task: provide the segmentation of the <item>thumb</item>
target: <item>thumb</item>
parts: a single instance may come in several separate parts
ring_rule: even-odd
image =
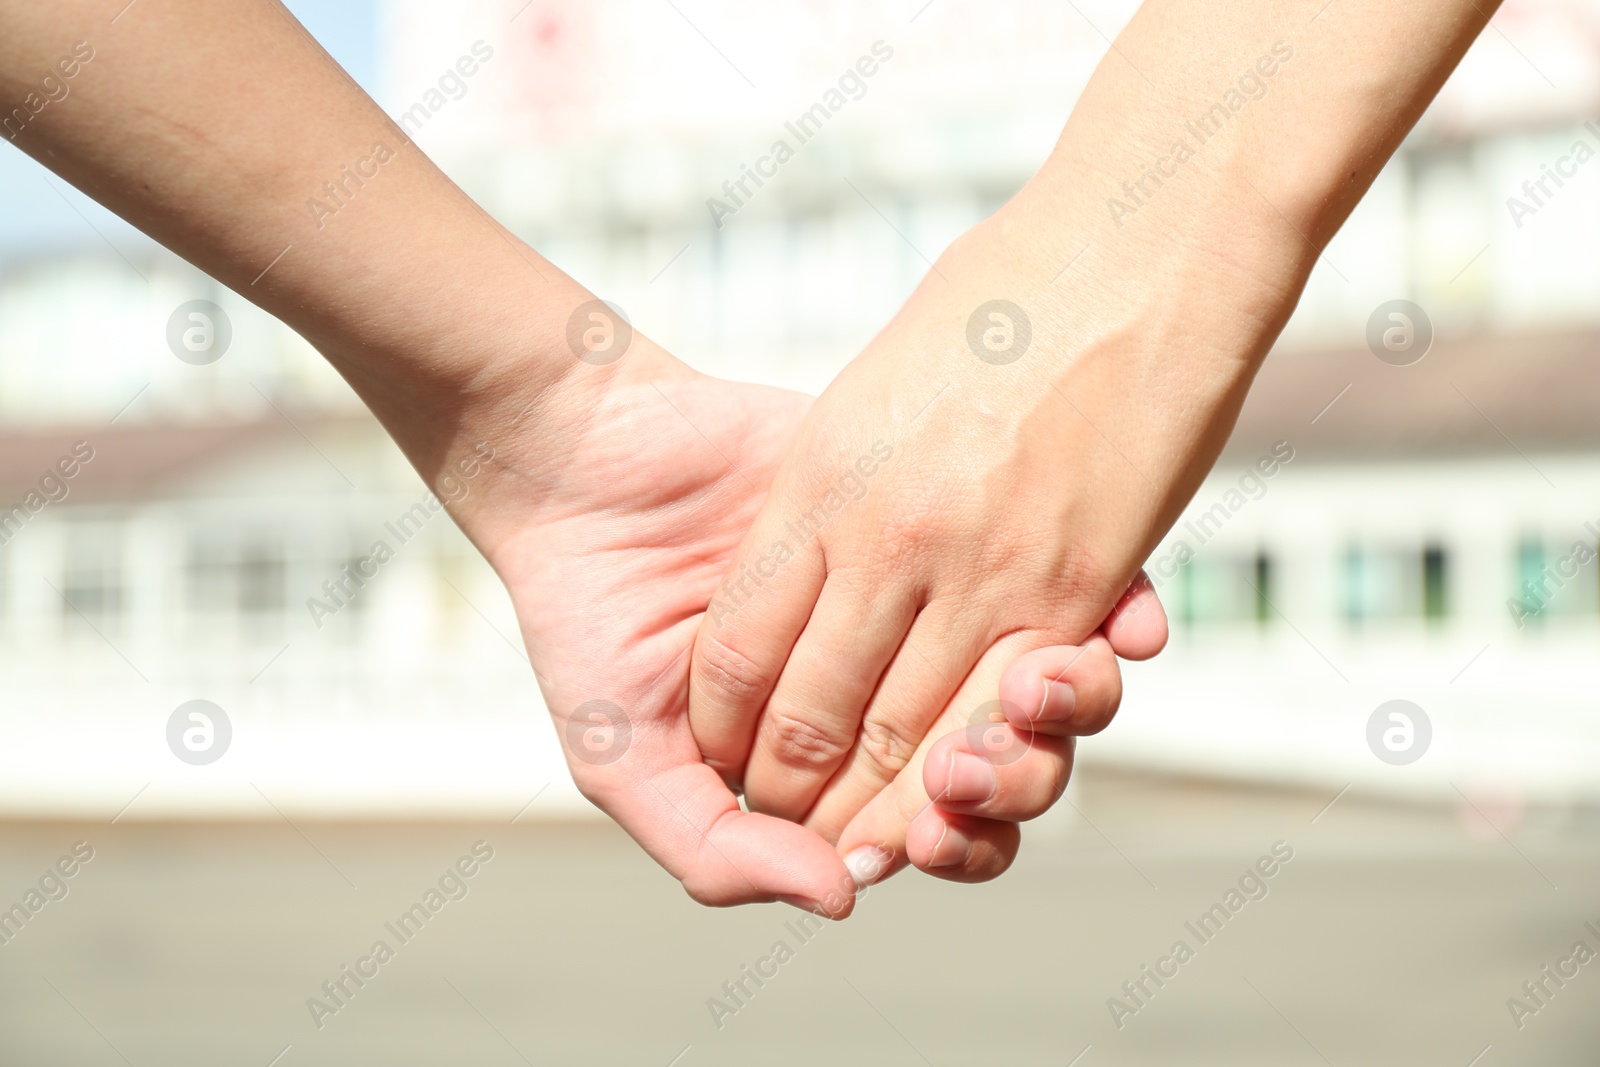
[[[1148,660],[1163,650],[1168,638],[1168,620],[1163,607],[1147,574],[1141,570],[1102,625],[1102,630],[1111,643],[1114,652],[1124,660]]]
[[[651,723],[652,730],[636,732],[627,753],[603,766],[585,765],[582,754],[569,751],[575,777],[582,792],[613,818],[700,903],[717,907],[778,900],[837,919],[848,916],[854,905],[855,883],[835,849],[816,832],[777,817],[745,812],[719,775],[704,762],[685,720],[674,724]]]

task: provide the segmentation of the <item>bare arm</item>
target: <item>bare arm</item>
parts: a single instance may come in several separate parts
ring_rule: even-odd
[[[10,1],[0,4],[0,95],[7,139],[178,254],[297,329],[333,363],[394,434],[425,476],[496,430],[488,423],[517,417],[500,406],[553,396],[577,364],[565,340],[566,317],[589,297],[583,289],[492,221],[446,178],[282,7],[271,0],[166,0],[129,6],[77,0],[41,4]],[[585,374],[580,391],[606,385],[609,372]]]

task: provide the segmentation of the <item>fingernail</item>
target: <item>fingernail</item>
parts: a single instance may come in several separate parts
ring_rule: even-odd
[[[947,784],[939,800],[952,803],[973,803],[988,800],[994,793],[998,785],[996,770],[989,761],[969,753],[957,751],[951,755]]]
[[[931,868],[955,867],[965,863],[972,855],[973,843],[962,831],[946,823],[939,840],[932,850],[927,866]]]
[[[887,870],[893,857],[886,849],[872,845],[858,847],[845,858],[845,864],[857,887],[862,888],[874,884]]]
[[[1044,693],[1040,706],[1032,718],[1034,722],[1044,721],[1057,722],[1069,719],[1075,707],[1075,691],[1069,683],[1053,680],[1045,682]]]

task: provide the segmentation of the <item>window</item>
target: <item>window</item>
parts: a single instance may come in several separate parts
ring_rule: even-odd
[[[1449,558],[1447,550],[1439,544],[1428,544],[1421,548],[1353,545],[1346,551],[1342,564],[1341,591],[1343,614],[1350,625],[1359,626],[1369,621],[1440,620],[1449,614]]]
[[[1596,565],[1593,545],[1581,542],[1563,545],[1536,535],[1522,537],[1516,549],[1515,565],[1516,587],[1509,598],[1516,606],[1514,613],[1521,623],[1533,623],[1550,616],[1571,617],[1600,613],[1600,566]]]
[[[81,614],[97,625],[116,620],[123,608],[125,599],[121,529],[111,523],[81,523],[70,526],[65,539],[64,579],[62,591],[66,599],[61,609],[66,616]]]
[[[1447,613],[1446,591],[1447,569],[1447,557],[1443,548],[1437,545],[1428,545],[1423,552],[1423,614],[1428,620],[1442,619]]]
[[[1252,555],[1211,556],[1191,559],[1180,567],[1173,584],[1169,609],[1182,624],[1251,622],[1263,626],[1272,618],[1271,600],[1274,569],[1272,558],[1265,551]]]
[[[286,567],[282,542],[261,534],[212,529],[197,532],[189,547],[187,598],[189,610],[203,627],[219,616],[232,616],[253,634],[264,621],[281,616],[286,606]]]
[[[282,612],[285,605],[285,564],[281,553],[263,545],[256,545],[246,549],[237,569],[239,611],[246,614],[261,614]]]

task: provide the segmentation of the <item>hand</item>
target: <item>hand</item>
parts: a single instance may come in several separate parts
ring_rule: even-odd
[[[797,393],[700,377],[637,335],[626,358],[597,392],[574,380],[556,401],[541,401],[539,436],[513,427],[499,434],[487,493],[475,491],[454,509],[457,519],[494,566],[511,592],[528,648],[580,790],[615,819],[700,902],[718,905],[780,899],[842,918],[852,905],[855,882],[828,841],[790,821],[740,811],[736,797],[701,758],[687,718],[688,674],[694,634],[740,539],[749,527],[811,401]],[[1115,660],[1092,651],[1069,675],[1085,687],[1084,706],[1104,708],[1120,690]],[[594,722],[572,719],[586,704]],[[496,411],[517,410],[499,397]]]
[[[1145,557],[1209,465],[1208,449],[1227,435],[1229,392],[1197,386],[1196,414],[1169,419],[1160,435],[1143,430],[1150,405],[1129,402],[1124,348],[1169,343],[1142,308],[1066,309],[1045,282],[1016,272],[987,228],[955,246],[895,320],[831,386],[812,409],[698,636],[691,682],[691,721],[708,763],[743,785],[749,809],[803,821],[846,851],[872,843],[945,877],[990,878],[1015,854],[1016,828],[969,817],[1030,818],[1057,796],[1070,768],[1071,743],[1038,730],[1028,716],[1043,703],[1038,664],[1026,660],[1000,685],[1004,663],[1037,649],[1078,645],[1112,611]],[[928,807],[959,743],[946,742],[933,766],[927,761],[942,732],[973,724],[982,707],[1003,692],[1014,696],[1001,705],[1027,755],[998,778],[1021,785],[1033,767],[1032,790],[999,789],[982,810],[968,807],[950,821]],[[957,862],[934,863],[934,840],[956,823],[978,835]],[[1165,621],[1135,635],[1133,654],[1153,654],[1165,639]],[[1115,708],[1115,699],[1087,701],[1091,721],[1067,732],[1093,732]],[[1001,350],[984,359],[984,332],[998,330]],[[1016,300],[991,313],[977,310],[1007,292]],[[1110,661],[1111,648],[1091,644],[1086,653]],[[1154,269],[1148,292],[1166,280]],[[893,831],[914,818],[913,833]]]
[[[620,824],[700,902],[719,905],[784,898],[843,917],[854,898],[851,879],[831,846],[814,833],[788,821],[741,812],[735,797],[703,762],[687,725],[687,676],[692,635],[734,548],[753,517],[810,399],[788,391],[719,381],[697,375],[637,335],[624,361],[600,389],[568,388],[578,395],[541,403],[538,427],[529,420],[501,431],[485,475],[495,480],[454,509],[458,521],[490,561],[510,591],[533,664],[580,790]],[[602,705],[594,722],[571,725],[573,713],[591,701],[608,701],[624,718],[609,723]]]

